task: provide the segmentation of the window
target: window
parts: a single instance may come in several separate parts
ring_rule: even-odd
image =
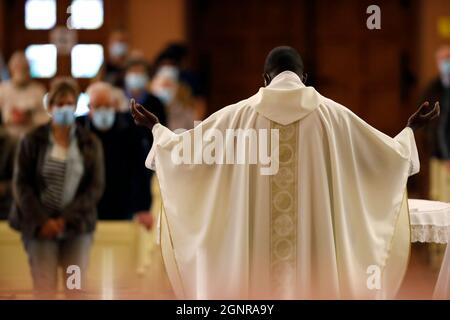
[[[53,28],[56,24],[56,0],[27,0],[25,4],[25,28],[32,30],[47,30]]]
[[[30,63],[31,75],[35,78],[50,78],[65,75],[67,63],[71,63],[71,76],[75,78],[82,78],[87,79],[95,77],[98,73],[104,61],[104,47],[97,43],[89,43],[94,39],[99,39],[95,34],[103,33],[102,27],[105,21],[104,0],[23,0],[23,10],[25,24],[20,31],[25,27],[27,35],[22,42],[24,47],[28,46],[26,53]],[[66,19],[61,21],[58,13],[66,12]],[[50,38],[43,43],[41,42],[47,32]],[[79,33],[75,30],[85,30]],[[16,32],[15,37],[21,34]]]
[[[75,114],[77,117],[87,115],[89,112],[89,98],[87,94],[85,93],[81,93],[78,100],[76,109]]]
[[[103,46],[98,44],[81,44],[73,47],[71,55],[72,63],[72,76],[76,78],[91,78],[95,77],[98,73],[103,63],[104,57]]]
[[[50,44],[45,44],[43,45],[31,45],[26,48],[25,53],[30,65],[31,75],[34,78],[50,78],[56,75],[57,69],[57,50],[55,46]]]
[[[102,26],[104,21],[104,17],[103,0],[73,0],[71,5],[68,9],[68,13],[71,15],[68,21],[68,28],[75,29],[90,29],[88,30],[98,29]]]

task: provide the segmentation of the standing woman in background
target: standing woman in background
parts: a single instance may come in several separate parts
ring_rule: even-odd
[[[29,260],[35,293],[40,296],[53,296],[57,289],[57,276],[58,266],[62,266],[64,276],[68,266],[75,265],[81,269],[81,290],[85,289],[83,277],[86,273],[90,249],[97,218],[96,206],[103,192],[104,184],[103,151],[100,143],[93,135],[81,128],[75,126],[75,108],[79,94],[76,81],[64,78],[53,81],[47,100],[48,111],[51,116],[51,121],[27,134],[21,142],[17,155],[13,181],[14,204],[10,219],[12,226],[21,231],[24,244]]]

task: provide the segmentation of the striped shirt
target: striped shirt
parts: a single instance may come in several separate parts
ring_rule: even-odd
[[[63,208],[63,198],[65,182],[66,170],[66,160],[62,160],[54,158],[49,158],[44,164],[42,171],[42,175],[46,186],[41,195],[41,199],[43,204],[49,211],[53,215],[60,215]]]

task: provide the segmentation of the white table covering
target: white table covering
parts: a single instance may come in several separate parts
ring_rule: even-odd
[[[408,202],[409,206],[411,227],[411,241],[424,243],[427,242],[439,243],[443,244],[448,242],[450,239],[450,204],[442,202],[410,199]]]
[[[447,243],[450,241],[450,204],[441,202],[421,200],[408,200],[410,215],[412,242],[424,242]],[[450,299],[450,247],[448,244],[435,289],[433,299]]]

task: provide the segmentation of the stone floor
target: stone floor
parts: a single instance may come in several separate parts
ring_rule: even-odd
[[[430,244],[413,244],[408,270],[398,294],[397,299],[404,299],[408,300],[413,299],[432,299],[434,289],[438,276],[442,257],[430,254]],[[434,245],[441,252],[445,249],[445,245]]]
[[[154,250],[151,254],[150,264],[143,270],[138,278],[128,283],[124,283],[120,285],[116,284],[113,290],[91,291],[87,291],[83,296],[67,296],[61,292],[54,298],[59,299],[84,299],[88,300],[107,299],[130,300],[167,299],[174,299],[175,297],[172,291],[167,277],[159,250]],[[431,258],[429,253],[428,244],[413,244],[409,267],[402,286],[399,292],[397,299],[431,299],[439,271],[439,262],[434,262],[435,266],[430,262]],[[0,299],[6,300],[13,299],[35,299],[31,291],[22,291],[10,293],[4,291],[0,291]]]

